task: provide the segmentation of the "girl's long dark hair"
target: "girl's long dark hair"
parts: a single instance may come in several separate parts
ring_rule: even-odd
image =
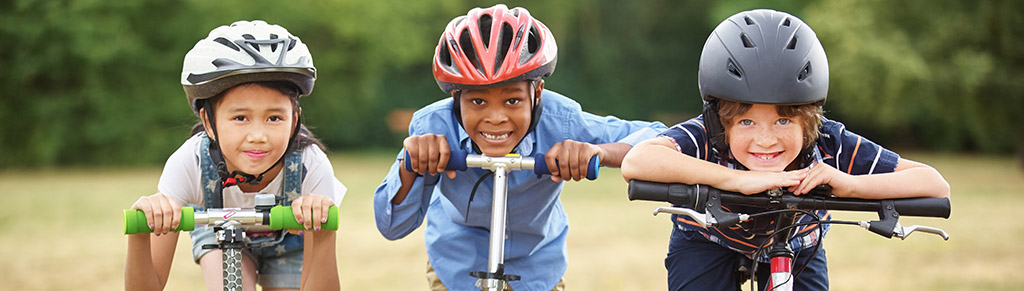
[[[317,145],[323,152],[327,150],[326,146],[303,124],[300,123],[298,131],[288,149],[289,152],[296,151],[300,151],[311,145]],[[300,112],[299,99],[299,90],[293,84],[283,81],[270,81],[268,82],[261,82],[247,83],[238,85],[253,84],[267,88],[276,90],[288,96],[293,107],[293,112]],[[219,94],[211,98],[197,100],[197,107],[203,108],[206,102],[211,102],[215,105],[222,99],[226,91]],[[206,131],[201,120],[194,125],[191,131],[190,136]],[[209,108],[213,108],[216,106],[210,106]]]

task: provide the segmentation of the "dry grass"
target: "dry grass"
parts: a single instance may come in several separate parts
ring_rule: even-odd
[[[834,290],[989,290],[1014,289],[1024,284],[1024,277],[1016,274],[1024,265],[1016,254],[1016,239],[1024,238],[1024,225],[1013,218],[1017,205],[1024,204],[1024,173],[1009,158],[941,155],[908,155],[912,158],[931,164],[942,172],[954,188],[952,219],[904,219],[903,225],[918,223],[943,228],[952,235],[949,241],[918,233],[905,241],[885,239],[850,226],[835,226],[826,239],[832,285]],[[9,207],[0,213],[0,280],[6,290],[108,290],[121,289],[126,238],[120,233],[120,212],[139,196],[154,193],[159,167],[124,169],[63,169],[0,173],[0,195]],[[569,184],[562,198],[572,221],[569,242],[570,266],[565,280],[571,290],[665,290],[665,273],[662,262],[670,229],[668,218],[649,215],[657,203],[627,202],[624,184],[615,169],[602,169],[602,179],[596,182]],[[399,241],[386,241],[377,232],[373,222],[372,193],[389,166],[393,154],[343,153],[331,156],[339,177],[350,189],[341,209],[342,216],[338,248],[341,280],[344,290],[423,290],[425,261],[422,229]],[[202,287],[199,269],[190,262],[188,238],[181,239],[167,290],[197,290]],[[839,219],[871,219],[871,215],[837,213]]]

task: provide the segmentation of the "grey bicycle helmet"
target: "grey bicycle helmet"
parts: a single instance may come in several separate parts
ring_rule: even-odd
[[[814,31],[800,19],[787,13],[773,10],[760,9],[736,13],[718,25],[710,35],[702,51],[699,67],[699,89],[703,99],[718,98],[747,103],[759,104],[792,105],[815,103],[826,99],[828,88],[828,64],[824,50]]]
[[[297,37],[288,32],[285,28],[258,20],[253,21],[237,21],[228,26],[221,26],[212,30],[206,38],[199,41],[185,56],[181,77],[181,82],[190,106],[196,116],[200,116],[197,100],[211,98],[228,89],[243,83],[271,81],[286,81],[294,84],[299,91],[300,96],[311,94],[316,76],[316,70],[313,64],[312,57],[306,45]]]
[[[824,104],[828,90],[828,62],[823,48],[814,31],[800,19],[787,13],[773,10],[760,9],[736,13],[717,26],[708,38],[702,51],[699,67],[699,88],[704,105],[702,116],[711,147],[720,160],[725,161],[731,157],[718,112],[718,100],[721,99],[744,103],[781,105]],[[801,151],[800,168],[805,166],[812,161],[811,153],[813,143]]]

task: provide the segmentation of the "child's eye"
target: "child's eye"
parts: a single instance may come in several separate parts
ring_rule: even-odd
[[[268,121],[276,122],[279,121],[283,121],[283,118],[280,116],[272,116],[268,118]]]
[[[739,124],[744,125],[752,125],[753,123],[753,121],[748,119],[744,119],[739,121]]]
[[[506,104],[511,105],[515,105],[521,102],[521,99],[517,98],[511,98],[506,100]]]
[[[782,118],[777,121],[778,124],[782,125],[786,125],[790,123],[791,122],[790,120],[786,118]]]
[[[470,102],[474,105],[483,105],[485,100],[477,98],[475,99],[471,99]]]
[[[245,116],[241,115],[237,116],[232,117],[232,120],[237,121],[245,121],[248,119]]]

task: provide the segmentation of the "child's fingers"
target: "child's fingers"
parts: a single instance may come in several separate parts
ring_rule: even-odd
[[[311,225],[312,229],[318,231],[321,229],[322,219],[326,218],[326,213],[322,211],[322,206],[318,203],[312,203],[310,206],[311,216],[310,214]],[[314,198],[310,200],[315,200]]]
[[[150,229],[154,229],[154,216],[152,211],[152,207],[151,207],[147,197],[141,197],[130,207],[133,209],[142,211],[146,219],[148,225]]]
[[[304,196],[301,196],[292,201],[291,206],[292,211],[295,219],[297,223],[304,225],[305,220],[304,214],[302,210],[302,204],[304,200]]]
[[[553,182],[561,182],[560,173],[557,161],[557,157],[560,152],[561,143],[557,143],[547,152],[544,158]]]
[[[424,166],[422,169],[432,175],[436,175],[439,171],[438,172],[438,167],[440,155],[439,151],[440,151],[438,144],[435,142],[428,142],[426,145],[425,157],[424,162],[425,160]]]
[[[155,211],[156,220],[155,225],[160,229],[154,229],[154,233],[165,234],[169,232],[173,217],[172,210],[173,209],[169,203],[168,199],[163,199],[157,198],[158,204],[159,204]]]
[[[172,217],[170,227],[170,229],[177,229],[182,219],[181,207],[175,201],[171,200],[169,200],[172,212],[171,211]]]
[[[437,144],[438,156],[437,164],[435,165],[436,169],[435,174],[445,172],[445,169],[449,161],[451,154],[451,150],[448,145],[446,138],[441,135],[436,144]]]

